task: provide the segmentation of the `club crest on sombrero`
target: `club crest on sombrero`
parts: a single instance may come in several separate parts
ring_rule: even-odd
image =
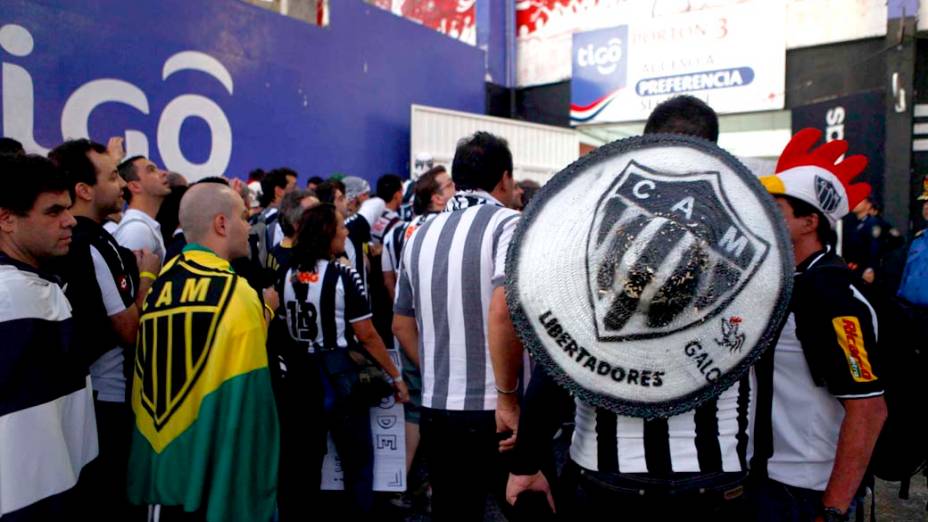
[[[587,267],[590,298],[595,311],[595,328],[600,341],[618,341],[661,336],[694,325],[718,314],[732,297],[742,289],[767,252],[769,244],[745,227],[721,191],[718,172],[690,172],[682,174],[664,174],[631,160],[600,199],[587,240]]]
[[[651,135],[614,142],[595,151],[562,170],[536,194],[517,227],[507,255],[507,300],[519,335],[536,360],[561,384],[587,402],[623,414],[648,418],[678,414],[715,397],[743,377],[751,365],[773,341],[786,314],[793,273],[792,249],[775,203],[754,174],[728,153],[705,140],[673,135]]]

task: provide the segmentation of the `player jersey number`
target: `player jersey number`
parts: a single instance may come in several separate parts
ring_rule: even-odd
[[[315,306],[312,302],[292,301],[288,301],[287,304],[288,317],[291,334],[294,338],[304,341],[314,341],[318,335],[317,316],[317,311]]]

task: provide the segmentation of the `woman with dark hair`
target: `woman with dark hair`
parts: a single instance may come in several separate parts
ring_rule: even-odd
[[[281,300],[290,335],[323,371],[325,426],[330,432],[340,457],[346,491],[349,495],[350,509],[361,514],[370,514],[373,506],[373,449],[369,413],[370,405],[342,394],[330,362],[348,360],[340,356],[350,349],[365,350],[387,374],[392,381],[397,402],[408,401],[408,390],[373,325],[367,294],[360,277],[352,268],[334,261],[335,254],[343,252],[348,234],[343,218],[331,204],[321,204],[304,212],[293,252],[293,266],[283,279]]]

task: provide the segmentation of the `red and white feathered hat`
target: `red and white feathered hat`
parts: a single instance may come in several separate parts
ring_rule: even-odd
[[[821,139],[822,131],[812,128],[805,128],[796,133],[783,150],[776,167],[776,175],[764,176],[759,179],[771,194],[789,196],[804,201],[822,212],[828,219],[832,227],[870,194],[871,186],[864,182],[851,184],[851,180],[861,173],[868,164],[868,159],[863,155],[846,156],[838,163],[839,158],[848,151],[848,143],[844,140],[831,141],[815,148],[811,148]]]

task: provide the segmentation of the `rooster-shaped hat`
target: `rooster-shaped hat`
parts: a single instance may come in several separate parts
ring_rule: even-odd
[[[833,228],[837,222],[869,195],[872,187],[866,182],[850,183],[867,166],[868,160],[864,155],[852,155],[841,158],[849,149],[848,143],[844,140],[834,140],[812,149],[822,136],[822,131],[812,128],[805,128],[796,133],[784,149],[777,164],[775,175],[764,176],[759,179],[771,194],[792,197],[809,204],[822,212]]]

